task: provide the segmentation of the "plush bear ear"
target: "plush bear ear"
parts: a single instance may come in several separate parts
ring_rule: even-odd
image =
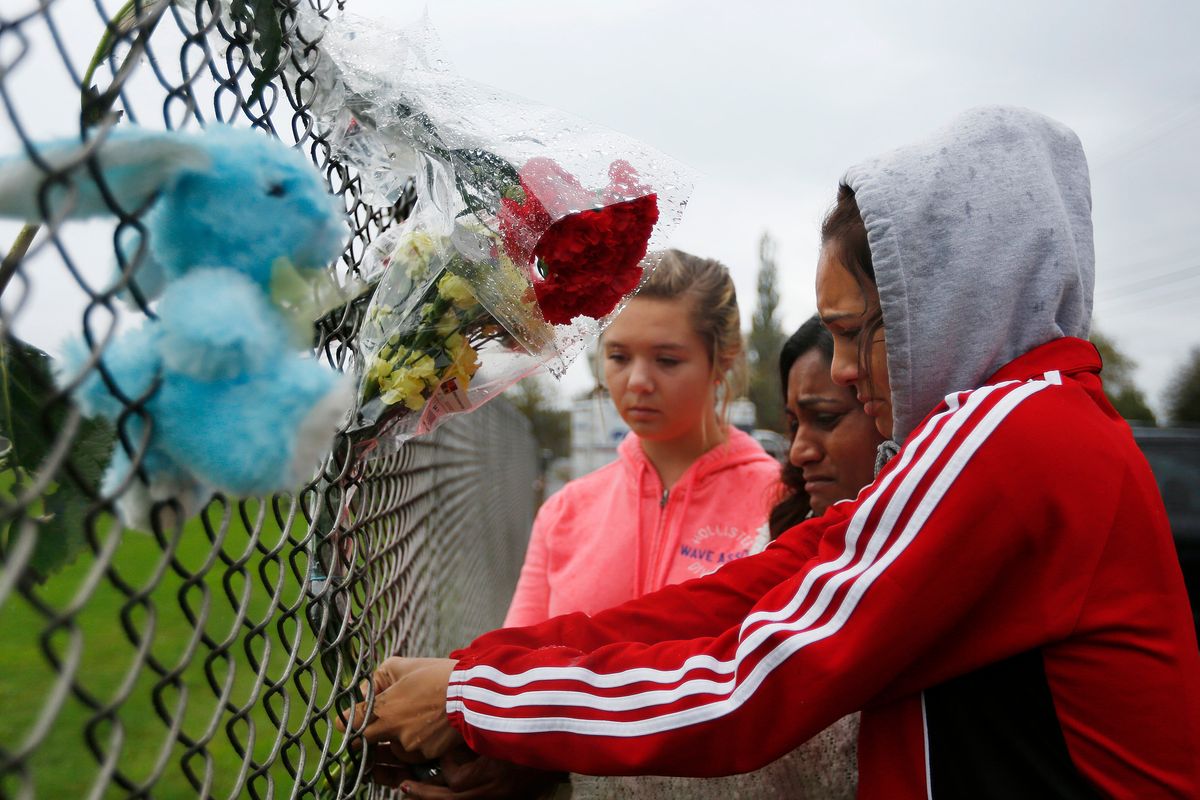
[[[121,209],[129,213],[140,211],[161,192],[167,190],[184,174],[209,169],[212,160],[198,137],[186,134],[126,128],[113,132],[97,146],[66,140],[36,146],[37,161],[25,154],[0,160],[0,215],[32,221],[44,218],[39,199],[45,185],[50,217],[81,218],[113,213],[87,167],[88,158],[94,159],[99,168],[105,188]],[[66,173],[63,181],[48,181],[48,173]]]

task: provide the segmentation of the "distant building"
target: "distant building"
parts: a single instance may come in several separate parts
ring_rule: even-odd
[[[571,408],[571,444],[570,473],[572,478],[577,478],[617,459],[617,448],[629,429],[616,410],[611,398],[605,394],[573,401]]]
[[[729,402],[728,419],[731,424],[749,434],[755,427],[757,413],[755,404],[747,398],[740,398]]]
[[[571,479],[577,478],[617,459],[617,448],[629,429],[616,410],[609,395],[598,395],[573,401],[571,408],[571,440],[572,446],[569,471]],[[754,429],[755,405],[747,399],[742,398],[729,403],[729,423],[752,435],[768,453],[782,461],[786,457],[787,440],[772,431]]]
[[[763,448],[767,453],[782,463],[787,460],[790,444],[787,438],[774,431],[763,429],[756,429],[751,431],[751,435]]]

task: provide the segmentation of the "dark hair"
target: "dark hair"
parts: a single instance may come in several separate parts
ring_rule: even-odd
[[[836,202],[824,218],[821,228],[821,242],[823,247],[833,248],[838,260],[848,268],[865,293],[868,285],[875,285],[875,275],[867,231],[853,189],[845,184],[839,184]],[[804,480],[802,470],[792,465],[789,460],[784,463],[781,474],[782,495],[769,514],[769,532],[772,539],[803,521],[811,511],[810,499],[803,489]],[[789,374],[796,360],[816,348],[831,364],[833,356],[833,338],[816,315],[808,320],[785,342],[780,354],[779,366],[785,401]],[[866,359],[866,347],[883,325],[882,312],[877,311],[864,321],[859,347],[859,360],[864,369],[869,369]]]
[[[772,540],[785,531],[806,519],[811,511],[810,499],[803,489],[804,481],[802,470],[785,460],[781,474],[781,496],[769,513],[769,533]],[[799,327],[784,343],[779,356],[779,368],[785,403],[789,374],[796,361],[808,353],[815,350],[821,353],[827,363],[831,363],[833,355],[833,338],[815,314]]]
[[[851,273],[862,289],[865,297],[868,284],[875,287],[876,281],[867,229],[858,206],[854,190],[846,184],[839,184],[836,202],[826,215],[821,228],[821,241],[824,248],[832,248],[839,260]],[[864,319],[859,340],[859,364],[869,378],[870,368],[866,358],[867,348],[883,325],[882,309]]]
[[[785,399],[789,374],[796,361],[802,356],[815,349],[822,353],[826,360],[832,364],[833,352],[833,340],[831,335],[821,322],[820,317],[815,314],[807,320],[786,340],[781,349],[779,357],[779,366],[780,384],[784,389]]]
[[[821,245],[834,247],[841,262],[860,278],[875,284],[875,277],[867,230],[858,206],[854,190],[845,184],[839,184],[836,202],[824,218],[821,229]]]

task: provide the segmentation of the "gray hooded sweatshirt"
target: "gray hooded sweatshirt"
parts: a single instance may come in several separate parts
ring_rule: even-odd
[[[1087,337],[1090,327],[1094,273],[1090,186],[1086,161],[1078,138],[1069,128],[1033,111],[1009,107],[984,107],[965,112],[925,140],[851,167],[842,180],[853,189],[865,223],[882,307],[896,441],[901,443],[947,394],[977,387],[1006,363],[1044,343],[1063,336]]]

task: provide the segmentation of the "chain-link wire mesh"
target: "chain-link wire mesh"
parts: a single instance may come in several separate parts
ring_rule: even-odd
[[[380,797],[334,721],[337,711],[360,699],[359,687],[377,663],[392,653],[441,654],[502,621],[532,519],[536,448],[524,418],[507,405],[493,404],[379,460],[356,462],[348,438],[340,437],[318,480],[292,495],[232,503],[218,497],[197,517],[180,524],[156,523],[152,535],[124,529],[97,478],[110,448],[124,448],[136,465],[144,450],[121,423],[107,432],[81,414],[51,379],[52,358],[63,337],[82,334],[97,356],[120,330],[155,312],[140,297],[131,311],[116,299],[113,262],[127,278],[139,265],[113,244],[143,226],[141,215],[113,207],[112,221],[68,223],[48,213],[47,193],[95,172],[91,157],[70,173],[34,159],[41,171],[43,216],[32,225],[0,224],[0,332],[3,338],[0,513],[0,797]],[[360,201],[355,173],[331,159],[325,137],[307,113],[319,53],[298,35],[295,0],[134,0],[120,6],[100,0],[6,0],[0,11],[0,152],[33,155],[36,141],[66,134],[94,146],[95,131],[132,122],[148,127],[195,129],[216,121],[259,128],[306,152],[345,202],[353,236],[336,269],[355,273],[367,245],[411,206],[411,192],[394,208],[378,210]],[[356,334],[369,294],[320,320],[315,348],[324,360],[345,372],[356,366]],[[146,416],[146,397],[125,397],[124,419]],[[276,71],[269,55],[277,44],[285,72]],[[314,10],[328,15],[333,4],[312,0]]]

